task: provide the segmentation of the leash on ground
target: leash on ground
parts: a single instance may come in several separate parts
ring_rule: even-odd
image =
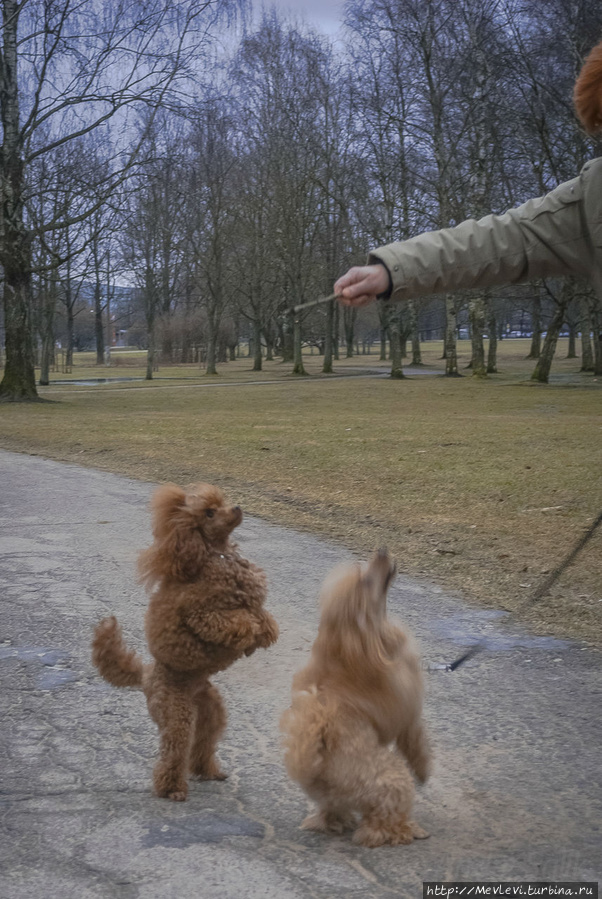
[[[545,596],[561,575],[569,566],[589,541],[598,527],[602,522],[602,510],[594,521],[575,544],[569,553],[557,567],[553,569],[549,575],[528,599],[522,604],[511,614],[515,615],[528,605],[535,603]],[[487,647],[486,641],[481,640],[453,662],[442,667],[443,670],[452,672]]]

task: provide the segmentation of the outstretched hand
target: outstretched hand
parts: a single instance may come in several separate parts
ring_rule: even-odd
[[[357,307],[365,306],[375,301],[379,295],[385,293],[389,288],[389,274],[384,265],[378,264],[352,267],[347,273],[337,280],[334,286],[334,292],[338,295],[339,301],[342,305]]]

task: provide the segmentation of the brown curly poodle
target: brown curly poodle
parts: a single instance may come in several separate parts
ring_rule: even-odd
[[[139,556],[139,577],[151,594],[145,624],[148,647],[155,661],[144,665],[136,653],[125,646],[116,617],[105,618],[96,628],[92,645],[92,660],[102,676],[114,686],[141,688],[145,694],[150,714],[160,731],[160,757],[153,772],[156,795],[178,801],[186,800],[188,772],[202,779],[224,779],[215,756],[216,744],[227,723],[221,696],[208,678],[259,647],[268,647],[278,639],[278,626],[263,606],[267,591],[264,572],[238,554],[236,545],[230,542],[230,533],[243,521],[240,507],[227,505],[220,489],[202,483],[188,491],[172,484],[159,488],[152,499],[154,543]]]
[[[286,742],[285,764],[290,775],[317,804],[317,811],[305,819],[301,827],[315,831],[340,833],[347,827],[354,829],[353,842],[369,847],[404,844],[429,835],[410,819],[415,787],[407,762],[420,782],[429,776],[430,752],[421,719],[423,691],[420,662],[409,635],[386,618],[386,594],[396,570],[386,551],[382,550],[367,565],[353,564],[341,566],[329,575],[322,590],[322,615],[309,664],[294,676],[291,708],[284,713],[281,723]]]

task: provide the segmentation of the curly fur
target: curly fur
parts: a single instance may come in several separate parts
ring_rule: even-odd
[[[317,804],[317,811],[304,820],[302,828],[326,832],[341,832],[348,827],[354,829],[353,842],[372,847],[384,844],[404,844],[428,835],[410,818],[414,794],[412,772],[422,783],[429,777],[430,751],[421,719],[423,690],[419,659],[409,636],[386,617],[386,593],[395,570],[386,551],[379,551],[368,565],[351,564],[336,569],[327,579],[322,590],[322,613],[309,664],[294,676],[291,706],[280,720],[286,744],[285,762],[289,774]]]
[[[602,129],[602,42],[600,42],[593,49],[587,57],[582,68],[574,88],[574,102],[577,114],[587,132],[593,134]]]
[[[103,619],[96,628],[92,645],[92,660],[102,676],[114,686],[142,688],[150,713],[160,732],[160,758],[154,770],[154,788],[158,796],[180,801],[186,798],[188,772],[204,779],[224,779],[214,754],[218,739],[225,728],[226,716],[221,697],[208,678],[260,647],[266,648],[278,638],[278,627],[272,616],[263,607],[266,595],[266,580],[263,571],[240,556],[229,537],[243,519],[239,506],[228,506],[220,489],[201,483],[187,492],[173,484],[159,488],[152,499],[154,543],[139,558],[139,575],[151,596],[145,622],[148,647],[155,661],[147,665],[124,644],[116,618]]]

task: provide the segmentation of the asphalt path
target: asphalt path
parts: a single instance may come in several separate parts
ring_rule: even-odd
[[[219,750],[228,781],[193,784],[187,803],[155,799],[150,788],[157,737],[140,692],[110,688],[91,666],[89,644],[95,622],[115,612],[130,643],[144,653],[143,620],[146,598],[135,580],[135,559],[150,538],[149,499],[154,485],[34,457],[0,452],[0,899],[99,899],[104,896],[130,899],[259,899],[421,897],[423,881],[598,881],[602,873],[602,670],[600,653],[574,642],[534,636],[520,629],[500,609],[478,610],[430,585],[399,576],[391,592],[390,611],[407,623],[419,640],[425,664],[430,664],[426,712],[436,755],[433,777],[417,794],[414,817],[432,836],[408,847],[369,849],[355,847],[348,836],[327,837],[298,830],[308,802],[284,772],[277,719],[288,703],[292,673],[305,662],[317,627],[317,593],[325,573],[351,553],[316,537],[246,517],[238,533],[242,553],[265,568],[269,583],[269,607],[280,623],[281,637],[277,645],[243,660],[217,678],[228,708],[229,724]],[[453,674],[436,669],[482,636],[490,647]]]

